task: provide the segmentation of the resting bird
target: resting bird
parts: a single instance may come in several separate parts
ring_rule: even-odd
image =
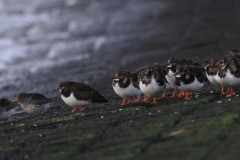
[[[92,103],[98,103],[96,102],[103,103],[107,103],[108,101],[104,96],[97,91],[91,87],[83,83],[79,83],[70,81],[64,81],[59,84],[59,88],[58,88],[55,90],[59,90],[61,97],[66,104],[75,108],[71,111],[74,112],[75,112],[78,107],[81,107],[81,111],[83,111],[85,107],[91,104]]]

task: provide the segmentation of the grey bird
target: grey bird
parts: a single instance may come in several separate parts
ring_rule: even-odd
[[[53,100],[51,100],[43,95],[38,93],[20,93],[16,101],[19,102],[20,102],[21,106],[23,109],[25,111],[30,114],[37,115],[45,111],[49,108],[52,101]]]

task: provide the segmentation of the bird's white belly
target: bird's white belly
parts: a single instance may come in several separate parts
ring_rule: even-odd
[[[159,95],[162,90],[163,92],[164,87],[165,89],[165,85],[163,86],[159,86],[155,79],[153,78],[151,79],[151,83],[146,86],[145,83],[144,85],[140,79],[139,86],[142,92],[143,93],[148,96],[153,97],[155,97]]]
[[[194,92],[198,91],[203,87],[204,83],[200,83],[197,79],[196,77],[194,81],[195,82],[190,83],[192,84],[188,84],[186,85],[182,83],[184,82],[181,82],[181,86],[178,86],[178,88],[184,91],[189,92]]]
[[[174,74],[170,69],[168,73],[166,76],[165,76],[167,80],[172,86],[176,88],[177,86],[175,83],[174,79],[174,75],[172,74]]]
[[[38,105],[30,105],[32,104],[28,105],[25,106],[21,104],[22,107],[24,111],[25,111],[30,114],[34,114],[41,113],[41,111],[39,107],[42,107]]]
[[[114,86],[113,87],[113,88],[117,95],[118,95],[123,98],[134,98],[138,97],[141,93],[141,90],[133,86],[132,81],[131,84],[126,88],[120,88],[119,84],[118,83]]]
[[[222,86],[226,86],[225,81],[224,79],[220,78],[220,76],[218,74],[219,71],[218,71],[215,77],[215,80]]]
[[[216,75],[211,76],[207,74],[206,75],[208,79],[213,85],[218,86],[222,86],[216,81],[215,76]]]
[[[166,83],[166,88],[163,90],[168,91],[176,89],[175,88],[175,87],[168,83]]]
[[[74,97],[73,92],[72,92],[69,97],[64,97],[62,94],[61,97],[66,104],[72,107],[84,107],[90,104],[92,102],[85,100],[87,101],[82,100],[78,100]]]
[[[226,76],[224,78],[220,78],[217,74],[216,79],[222,86],[236,88],[240,88],[240,78],[235,77],[231,74],[229,70],[226,72]]]

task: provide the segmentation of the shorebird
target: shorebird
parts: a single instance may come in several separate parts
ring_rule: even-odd
[[[135,101],[133,102],[139,102],[140,100],[141,90],[139,89],[138,78],[137,73],[133,73],[128,71],[118,71],[115,73],[115,77],[113,79],[112,85],[115,92],[118,95],[122,98],[124,98],[124,99],[121,105],[127,104],[126,103],[126,99],[129,99],[128,103],[130,103],[132,99],[137,97],[139,98]]]
[[[186,66],[178,65],[176,69],[175,80],[175,82],[178,88],[186,92],[186,96],[185,100],[190,100],[192,99],[187,96],[193,93],[191,92],[195,92],[200,90],[203,86],[205,82],[208,82],[208,80],[206,76],[205,75],[204,71],[201,67],[193,66]]]
[[[19,102],[20,102],[22,109],[28,113],[35,115],[37,115],[47,110],[50,106],[50,104],[52,101],[43,95],[38,93],[20,93],[16,101]]]
[[[139,75],[139,86],[143,94],[145,94],[145,97],[144,101],[147,101],[150,97],[154,97],[154,100],[152,104],[157,103],[156,100],[157,97],[160,93],[166,86],[165,78],[164,75],[164,71],[163,71],[161,66],[157,63],[153,63],[149,65],[149,66],[146,70],[142,70]],[[147,95],[148,97],[148,98],[146,97]]]
[[[240,64],[238,59],[234,57],[228,57],[230,58],[226,59],[226,63],[221,64],[221,65],[218,72],[216,77],[216,81],[222,85],[224,87],[230,87],[231,89],[231,93],[226,95],[235,95],[235,93],[233,91],[234,88],[239,88],[240,86]]]
[[[83,83],[79,83],[70,81],[64,81],[59,84],[59,88],[55,89],[58,90],[59,90],[61,97],[66,104],[75,108],[71,111],[74,112],[75,112],[78,107],[81,107],[81,111],[85,109],[84,108],[92,103],[100,102],[101,103],[107,103],[108,101],[104,96],[97,91],[91,87]]]

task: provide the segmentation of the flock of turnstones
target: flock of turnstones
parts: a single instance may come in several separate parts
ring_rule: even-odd
[[[116,71],[112,84],[113,88],[117,95],[124,99],[121,105],[125,105],[128,98],[128,103],[130,103],[132,99],[137,98],[134,102],[139,102],[142,92],[145,96],[143,101],[148,102],[150,97],[154,97],[152,104],[157,103],[156,100],[159,95],[162,91],[165,91],[162,97],[166,97],[167,91],[174,90],[173,94],[170,98],[186,96],[185,100],[192,100],[188,96],[198,91],[203,87],[204,83],[210,83],[216,86],[222,87],[222,91],[221,94],[234,95],[233,88],[240,88],[240,53],[237,49],[233,49],[225,56],[223,60],[211,59],[207,59],[203,65],[202,65],[187,58],[170,58],[167,65],[162,65],[155,63],[150,64],[149,67],[139,69],[135,72],[125,71]],[[108,100],[100,93],[91,87],[83,83],[68,81],[62,81],[57,89],[60,93],[62,99],[68,106],[74,107],[73,112],[79,107],[83,110],[88,105],[95,102],[108,102]],[[16,105],[17,102],[20,102],[22,109],[28,113],[35,115],[43,112],[47,105],[53,101],[43,95],[38,93],[20,93],[16,101],[12,102],[4,98],[0,99],[0,120],[8,120],[13,113],[12,110]],[[181,89],[180,93],[176,95],[176,89]],[[228,86],[228,90],[225,92],[223,91]],[[231,93],[229,90],[231,87]]]

